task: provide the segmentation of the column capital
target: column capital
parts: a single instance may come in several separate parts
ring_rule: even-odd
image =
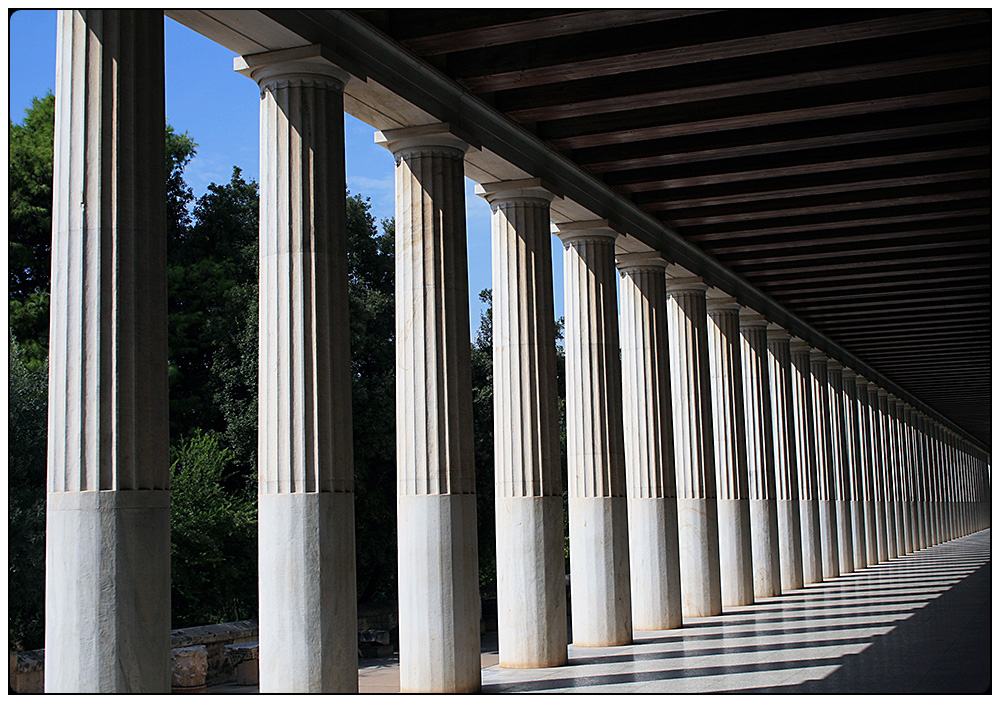
[[[396,158],[398,164],[400,158],[416,153],[424,155],[435,154],[464,158],[464,154],[471,148],[479,148],[479,144],[467,133],[451,124],[442,122],[423,125],[402,127],[377,131],[374,137],[375,143],[388,149]]]
[[[743,308],[734,296],[721,295],[716,297],[707,296],[706,306],[709,313],[715,312],[730,311],[734,313],[739,313]]]
[[[879,387],[877,389],[877,395],[881,398],[887,398],[888,400],[889,395],[888,391]]]
[[[810,348],[810,362],[817,362],[828,361],[827,355],[823,352],[815,348]]]
[[[793,353],[812,353],[812,348],[810,344],[804,340],[798,337],[792,336],[790,339],[790,351]]]
[[[740,323],[741,327],[752,328],[766,328],[769,324],[765,316],[750,308],[742,307],[740,311]]]
[[[543,201],[547,204],[560,195],[548,183],[539,178],[528,178],[484,183],[475,185],[475,194],[485,199],[491,206],[503,202],[515,201],[519,202],[528,201]]]
[[[869,385],[869,381],[865,378],[862,375],[858,374],[855,380],[856,384],[859,388],[865,388]]]
[[[829,358],[827,361],[828,370],[833,371],[843,372],[847,371],[843,364],[835,359]]]
[[[619,232],[613,228],[608,219],[597,219],[592,220],[551,223],[551,233],[558,236],[565,246],[575,240],[617,239]]]
[[[353,63],[336,54],[326,47],[319,44],[309,45],[234,57],[234,71],[252,79],[257,82],[262,91],[271,86],[287,85],[314,84],[318,82],[327,82],[330,88],[342,91],[352,75],[364,79],[366,74]]]
[[[666,279],[666,286],[668,294],[687,292],[707,292],[709,287],[700,276],[695,276],[671,277],[669,275]]]
[[[843,379],[848,380],[854,379],[859,375],[855,371],[845,366],[843,368]]]
[[[767,336],[769,341],[774,340],[780,340],[791,341],[791,335],[786,329],[775,323],[768,323],[767,328]]]
[[[655,271],[664,272],[669,263],[659,252],[652,251],[648,252],[632,252],[616,255],[616,265],[618,269],[622,274],[633,271]]]

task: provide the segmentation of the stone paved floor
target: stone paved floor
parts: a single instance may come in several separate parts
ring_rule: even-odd
[[[483,692],[705,693],[709,692],[800,693],[978,693],[991,689],[991,532],[985,531],[749,606],[732,609],[718,617],[686,619],[683,629],[637,633],[633,645],[603,648],[570,647],[570,663],[564,667],[530,670],[503,669],[497,666],[496,633],[484,635]],[[398,657],[363,661],[359,671],[361,693],[398,692]],[[252,687],[213,687],[217,692],[253,692]]]

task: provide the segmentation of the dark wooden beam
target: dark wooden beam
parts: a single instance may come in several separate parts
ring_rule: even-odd
[[[789,165],[771,168],[760,168],[743,171],[724,171],[682,178],[666,178],[650,180],[644,179],[640,176],[629,176],[628,180],[620,178],[620,182],[608,181],[616,190],[629,193],[676,188],[714,183],[757,180],[769,178],[811,174],[819,172],[844,171],[873,167],[923,162],[929,160],[974,157],[990,153],[990,146],[967,146],[954,148],[894,154],[876,157],[867,157],[797,165]]]
[[[892,208],[930,203],[958,202],[962,201],[989,198],[992,193],[989,189],[923,195],[874,200],[856,200],[848,202],[830,203],[819,205],[806,205],[770,210],[747,210],[743,213],[696,217],[668,217],[674,225],[681,228],[714,224],[738,223],[756,220],[825,213],[835,213],[884,208]]]
[[[787,237],[762,237],[759,241],[755,240],[732,246],[712,246],[711,251],[716,255],[721,255],[762,251],[772,251],[778,248],[783,250],[821,246],[842,246],[854,244],[869,244],[874,242],[890,240],[910,240],[916,238],[967,233],[989,233],[989,225],[985,223],[958,227],[922,229],[908,229],[890,232],[880,232],[843,236],[819,236],[811,238]]]
[[[839,319],[857,319],[870,320],[881,319],[885,320],[898,319],[900,315],[923,312],[947,310],[951,311],[976,309],[984,312],[990,309],[990,301],[988,300],[982,303],[970,302],[954,303],[950,304],[924,303],[910,305],[902,310],[895,310],[889,311],[877,310],[863,313],[853,310],[839,310],[824,312],[818,312],[803,316],[812,321],[824,320],[828,322]],[[946,317],[951,313],[940,313],[941,317]]]
[[[808,297],[798,297],[790,296],[782,298],[782,302],[797,309],[809,309],[802,306],[818,303],[837,303],[841,301],[891,299],[911,299],[918,294],[933,294],[947,297],[956,293],[965,293],[969,291],[975,291],[989,295],[990,285],[989,280],[975,284],[946,286],[934,285],[923,279],[914,279],[906,289],[883,290],[875,291],[853,287],[843,287],[834,292]]]
[[[984,100],[991,97],[990,87],[974,87],[844,103],[721,117],[709,119],[681,111],[674,120],[656,119],[653,124],[631,126],[619,116],[611,116],[597,120],[582,120],[545,123],[539,135],[551,145],[560,149],[576,149],[690,135],[710,132],[797,123],[801,121],[862,115]]]
[[[504,111],[512,118],[521,122],[536,122],[626,111],[760,94],[877,79],[988,64],[990,60],[990,51],[970,51],[934,56],[923,56],[901,60],[842,67],[721,83],[713,83],[659,91],[638,90],[633,94],[570,102],[560,102]]]
[[[524,42],[605,29],[674,19],[719,11],[715,10],[619,9],[581,11],[454,31],[449,31],[401,40],[401,44],[424,56],[430,56],[457,51]]]
[[[863,271],[863,272],[853,271],[849,273],[836,272],[829,274],[822,272],[814,276],[769,280],[761,284],[764,289],[777,295],[783,295],[786,291],[774,290],[785,286],[810,285],[816,283],[825,284],[836,281],[855,282],[868,279],[887,280],[891,277],[898,276],[904,276],[908,280],[912,280],[917,277],[930,276],[946,273],[977,271],[991,271],[991,262],[981,260],[977,261],[973,260],[959,266],[932,267],[914,268],[908,267],[898,270]]]
[[[472,92],[486,92],[590,78],[597,76],[735,58],[823,45],[835,44],[990,22],[989,11],[948,11],[926,12],[837,25],[684,46],[582,60],[570,60],[560,64],[463,77],[462,81]]]
[[[870,308],[874,308],[880,311],[897,310],[910,310],[923,303],[939,302],[946,303],[962,301],[990,301],[990,288],[972,287],[972,292],[965,290],[952,294],[941,291],[928,296],[915,295],[888,300],[884,299],[871,299],[869,295],[861,299],[847,300],[843,299],[814,303],[804,303],[793,306],[795,310],[805,315],[810,315],[816,311],[832,310],[861,312]]]

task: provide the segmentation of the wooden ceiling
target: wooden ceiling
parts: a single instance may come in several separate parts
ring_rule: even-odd
[[[990,310],[991,267],[990,190],[991,11],[987,10],[644,10],[361,10],[356,13],[491,104],[876,369],[989,446],[991,405]]]

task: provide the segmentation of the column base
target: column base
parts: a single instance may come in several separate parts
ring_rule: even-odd
[[[753,574],[750,527],[749,500],[717,499],[719,528],[720,578],[723,607],[748,605],[754,603],[753,586]]]
[[[854,565],[854,570],[859,570],[865,568],[868,564],[868,556],[866,539],[865,516],[865,506],[864,501],[851,500],[852,541]]]
[[[568,643],[562,496],[537,497],[496,497],[497,533],[497,595],[499,652],[500,666],[506,668],[530,668],[560,666],[568,661]]]
[[[798,589],[803,587],[803,578],[799,500],[778,500],[777,502],[781,588],[782,592]]]
[[[356,693],[358,689],[357,666],[357,631],[353,493],[293,493],[289,494],[261,494],[258,498],[260,633],[259,679],[261,693]]]
[[[678,536],[681,576],[682,614],[686,617],[700,617],[722,614],[722,605],[717,513],[717,499],[678,499]]]
[[[475,494],[448,494],[444,495],[397,495],[400,676],[400,692],[475,693],[481,689],[480,600],[478,582],[478,560],[476,498]]]
[[[571,586],[571,608],[573,644],[577,646],[610,646],[632,643],[632,627],[626,497],[594,497],[589,498],[569,498],[569,513]]]
[[[677,529],[677,507],[675,498],[631,498],[627,500],[628,513],[631,597],[633,630],[660,630],[681,627],[682,619],[680,574]]]
[[[822,582],[823,578],[822,563],[822,548],[820,528],[819,501],[814,499],[799,499],[800,517],[803,583],[806,584]]]
[[[772,500],[749,500],[749,506],[752,538],[751,542],[753,569],[754,596],[756,599],[773,597],[781,594],[780,562],[776,501]]]
[[[47,497],[46,552],[46,611],[44,688],[46,693],[170,693],[170,492],[165,490],[50,492]]]
[[[834,578],[840,575],[840,564],[839,541],[837,515],[837,507],[834,500],[820,500],[819,501],[819,511],[822,557],[822,575],[824,579]]]

